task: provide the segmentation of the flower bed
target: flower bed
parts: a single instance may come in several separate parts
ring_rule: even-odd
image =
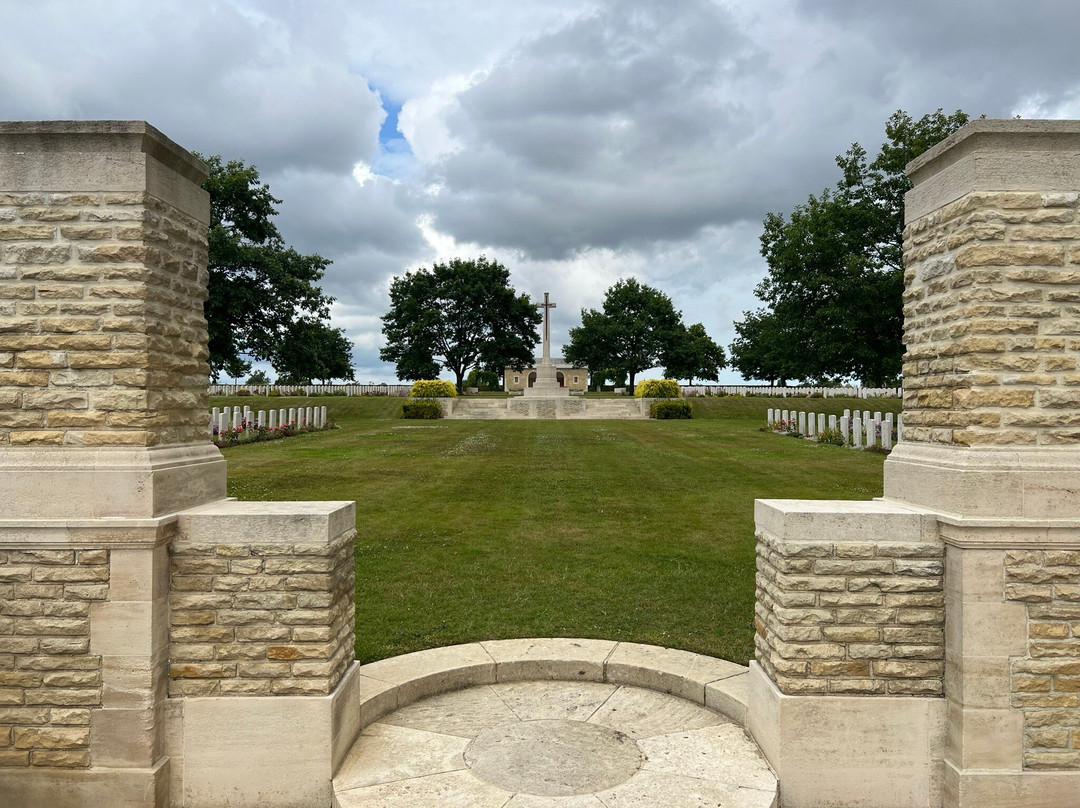
[[[297,426],[296,422],[290,422],[279,427],[259,426],[253,421],[243,420],[238,427],[221,429],[216,423],[212,425],[212,442],[220,448],[224,448],[249,443],[278,440],[298,435],[324,431],[337,428],[333,422],[328,421],[324,427],[304,426]]]

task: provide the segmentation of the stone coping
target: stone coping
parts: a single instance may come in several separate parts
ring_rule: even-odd
[[[668,693],[714,710],[745,727],[748,668],[731,662],[686,651],[644,644],[591,639],[553,638],[529,638],[479,642],[431,649],[398,656],[359,666],[350,685],[357,693],[351,709],[359,709],[360,717],[356,733],[391,712],[425,698],[464,688],[505,682],[547,680],[600,682],[633,686]]]
[[[133,147],[151,155],[198,186],[209,176],[209,167],[203,162],[152,125],[143,120],[45,120],[41,121],[0,121],[0,141],[8,146],[0,145],[0,150],[23,150],[31,146],[40,151],[84,150],[88,138],[94,139],[93,144],[104,150],[122,150]]]
[[[1080,120],[1016,119],[983,119],[973,120],[907,164],[905,173],[910,177],[935,163],[940,163],[943,155],[955,149],[966,141],[994,136],[1018,136],[1022,137],[1057,136],[1080,136]]]

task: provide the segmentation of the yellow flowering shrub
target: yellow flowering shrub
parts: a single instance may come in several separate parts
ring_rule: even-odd
[[[681,390],[677,381],[673,379],[649,379],[639,382],[635,387],[634,395],[638,398],[677,398],[681,397]]]
[[[410,392],[410,397],[417,398],[425,398],[456,397],[457,393],[455,385],[451,382],[442,380],[420,380],[413,383]]]

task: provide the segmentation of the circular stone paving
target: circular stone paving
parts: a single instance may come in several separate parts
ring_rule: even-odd
[[[452,692],[411,704],[368,726],[358,738],[334,779],[335,805],[345,808],[412,808],[419,806],[484,808],[770,808],[775,804],[776,781],[758,750],[740,727],[721,715],[680,698],[646,689],[601,683],[544,681],[503,683]]]
[[[619,731],[595,724],[559,719],[549,719],[512,723],[484,730],[466,747],[464,762],[477,777],[511,792],[550,796],[565,796],[592,793],[610,788],[626,781],[641,768],[644,757],[637,743]]]

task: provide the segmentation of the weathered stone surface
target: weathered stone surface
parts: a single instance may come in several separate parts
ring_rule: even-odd
[[[0,740],[7,736],[11,750],[0,765],[46,767],[81,768],[90,765],[89,709],[102,703],[101,657],[90,653],[89,600],[103,600],[108,594],[109,554],[106,550],[0,549],[0,583],[9,583],[9,597],[0,598],[0,635],[0,718]],[[85,592],[86,581],[100,582],[96,593]]]
[[[328,542],[226,545],[177,543],[171,552],[170,639],[170,695],[192,695],[191,680],[202,680],[199,695],[287,695],[331,692],[343,676],[353,656],[355,613],[353,593],[355,575],[352,553],[354,531],[349,530]],[[317,573],[289,575],[315,569]]]
[[[1012,550],[1005,553],[1004,594],[1005,600],[1026,604],[1028,637],[1027,654],[1011,661],[1011,705],[1024,713],[1023,761],[1025,769],[1080,771],[1080,618],[1073,614],[1080,577],[1080,552],[1053,550]]]
[[[939,542],[844,541],[796,542],[778,539],[766,530],[759,530],[756,619],[757,660],[785,693],[812,693],[904,695],[941,695],[944,653],[943,548]],[[794,576],[780,572],[801,559],[812,559],[812,574]],[[791,605],[791,594],[809,596]]]

